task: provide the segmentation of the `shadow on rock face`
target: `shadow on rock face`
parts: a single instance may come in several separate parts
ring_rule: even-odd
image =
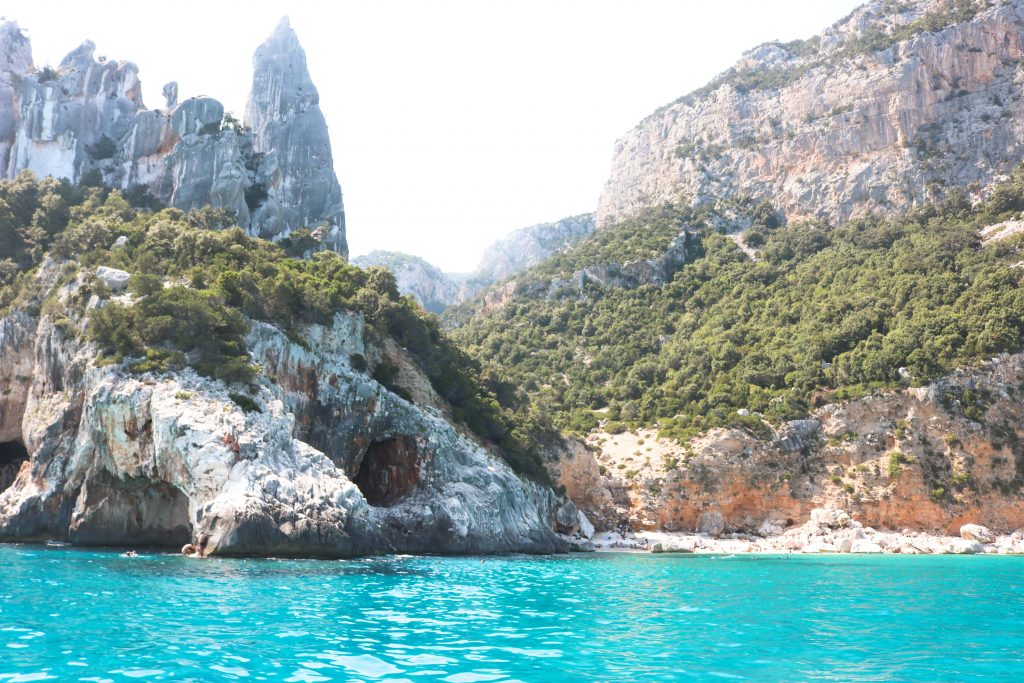
[[[191,536],[187,496],[166,482],[130,477],[123,479],[115,478],[105,472],[99,472],[83,486],[71,518],[69,537],[73,542],[85,545],[120,545],[130,538],[133,544],[145,546],[180,547],[189,541]]]
[[[29,459],[29,455],[24,445],[19,441],[0,442],[0,494],[12,485],[17,475],[22,464]]]
[[[376,507],[389,507],[401,501],[420,481],[420,453],[414,438],[405,435],[371,443],[352,478],[353,483],[360,489],[369,504]]]

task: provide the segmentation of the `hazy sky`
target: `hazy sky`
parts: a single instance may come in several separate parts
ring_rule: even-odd
[[[483,247],[512,229],[594,210],[609,169],[613,142],[656,108],[692,90],[732,64],[742,51],[766,40],[808,38],[852,10],[858,0],[517,0],[509,2],[436,0],[190,2],[2,0],[0,14],[18,21],[31,38],[36,65],[53,64],[88,37],[97,44],[97,54],[138,63],[147,106],[162,107],[161,86],[172,79],[179,82],[181,99],[202,94],[216,97],[241,116],[251,81],[251,54],[286,13],[302,42],[330,129],[337,173],[343,190],[352,255],[379,248],[418,254],[449,271],[471,271]]]

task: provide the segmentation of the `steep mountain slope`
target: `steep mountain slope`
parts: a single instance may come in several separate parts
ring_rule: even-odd
[[[598,213],[599,229],[569,249],[516,276],[456,317],[453,338],[486,368],[504,372],[521,409],[580,439],[550,452],[549,470],[599,526],[772,533],[807,520],[812,509],[842,507],[872,526],[946,532],[978,519],[1008,532],[1024,524],[1018,510],[1024,467],[1020,371],[1024,334],[1023,241],[1024,179],[1021,98],[1024,2],[870,2],[813,40],[760,46],[715,81],[650,116],[619,143]]]
[[[352,262],[362,267],[381,266],[395,274],[400,292],[413,296],[427,311],[440,314],[447,308],[469,301],[490,287],[556,254],[563,252],[595,229],[594,214],[584,214],[563,219],[557,222],[540,224],[517,230],[490,245],[483,253],[476,270],[470,274],[446,273],[419,257],[399,252],[376,251],[354,258]]]
[[[576,519],[576,510],[553,494],[538,463],[529,425],[514,422],[476,375],[479,369],[449,344],[432,320],[399,296],[393,279],[383,270],[363,272],[328,250],[306,259],[290,258],[282,247],[245,236],[240,228],[224,228],[219,210],[138,212],[117,193],[101,188],[81,188],[25,172],[0,185],[0,433],[0,540],[64,539],[83,544],[190,545],[203,554],[341,556],[383,552],[553,552],[567,548],[551,528],[557,511]]]
[[[23,169],[76,182],[102,183],[185,210],[210,206],[226,208],[250,234],[277,240],[300,228],[314,231],[318,240],[339,253],[347,254],[341,190],[334,173],[327,128],[318,104],[319,98],[306,70],[305,55],[286,19],[254,56],[253,86],[244,125],[231,117],[217,100],[204,96],[177,103],[177,84],[169,83],[164,89],[167,100],[165,109],[145,109],[136,64],[95,59],[95,45],[89,40],[67,55],[57,68],[34,69],[30,44],[13,21],[0,23],[0,177],[12,179]]]
[[[488,247],[483,253],[476,270],[470,277],[470,282],[479,283],[481,288],[503,281],[526,269],[543,261],[555,254],[564,251],[595,230],[595,215],[583,214],[562,219],[552,223],[544,223],[516,230]]]
[[[449,306],[459,301],[460,289],[459,276],[446,274],[438,268],[419,257],[397,252],[375,250],[368,254],[356,257],[352,260],[353,264],[366,268],[379,265],[394,274],[400,293],[411,295],[427,312],[439,314]]]
[[[734,67],[704,87],[655,112],[615,144],[611,173],[597,209],[601,226],[666,201],[713,202],[728,196],[766,199],[790,218],[820,216],[836,221],[871,213],[886,214],[940,198],[949,186],[977,192],[1024,160],[1024,105],[1019,94],[1024,73],[1024,3],[981,0],[917,0],[913,2],[870,1],[814,39],[762,45],[746,53]]]
[[[753,225],[734,240],[710,228],[722,215],[666,206],[601,230],[566,253],[520,275],[500,305],[485,307],[452,332],[453,338],[486,369],[504,374],[524,410],[586,440],[587,448],[552,453],[548,467],[578,505],[601,526],[752,531],[805,521],[813,508],[842,506],[874,525],[944,532],[978,518],[1009,532],[1024,522],[1015,512],[1024,475],[1019,414],[1024,406],[1018,386],[1021,355],[1002,357],[979,371],[957,372],[1003,353],[1020,354],[1024,332],[1024,253],[1019,220],[1024,204],[1024,170],[973,209],[963,198],[888,219],[864,220],[833,227],[814,224],[767,225],[753,216],[739,216]],[[681,230],[684,248],[670,263],[658,255]]]

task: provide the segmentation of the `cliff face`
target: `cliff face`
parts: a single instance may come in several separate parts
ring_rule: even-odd
[[[486,289],[519,273],[570,247],[595,230],[594,214],[582,214],[551,223],[540,224],[517,230],[490,245],[483,253],[476,270],[470,274],[445,273],[422,258],[398,252],[376,251],[353,259],[353,263],[361,267],[380,266],[387,268],[395,275],[400,292],[413,296],[427,311],[439,314],[449,307],[471,300]]]
[[[222,383],[186,371],[133,377],[118,366],[97,364],[95,347],[79,340],[87,316],[68,305],[69,319],[18,311],[0,321],[0,375],[7,390],[0,397],[0,466],[17,473],[0,492],[0,540],[64,539],[78,543],[178,546],[204,540],[208,555],[250,555],[346,556],[380,552],[553,552],[567,547],[552,531],[552,519],[559,502],[548,488],[519,479],[502,461],[447,420],[445,407],[429,389],[429,384],[394,342],[365,343],[362,316],[339,313],[331,324],[303,328],[300,341],[265,323],[254,323],[245,343],[264,371],[244,398]],[[398,380],[417,403],[398,397],[352,365],[356,354],[375,364],[384,360],[400,369]],[[62,268],[50,261],[40,267],[39,288],[64,303],[83,285],[81,276],[61,287],[56,283]],[[94,297],[88,308],[105,305]]]
[[[573,444],[566,455],[551,460],[550,468],[568,494],[600,529],[624,524],[637,528],[721,533],[727,531],[779,534],[786,527],[805,522],[815,507],[848,509],[864,525],[897,530],[905,528],[957,535],[964,523],[981,523],[1006,533],[1024,526],[1024,511],[1018,501],[1024,478],[1021,384],[1024,379],[1024,355],[1003,355],[974,370],[963,370],[927,386],[871,396],[855,401],[824,405],[806,419],[786,423],[769,438],[758,438],[743,430],[714,429],[684,444],[657,438],[656,430],[589,435],[586,447]]]
[[[595,214],[582,214],[550,223],[539,224],[517,230],[489,246],[482,255],[476,271],[471,277],[470,281],[491,284],[500,282],[541,262],[577,242],[595,229]]]
[[[1020,2],[921,0],[911,3],[869,2],[814,39],[787,44],[766,44],[747,52],[736,66],[705,87],[654,113],[616,143],[610,177],[599,202],[599,224],[635,214],[639,209],[683,197],[694,203],[713,202],[718,198],[747,196],[771,202],[790,218],[821,215],[835,221],[868,213],[900,210],[943,195],[944,187],[963,186],[976,192],[1024,160],[1024,110],[1019,93],[1024,52],[1024,5]]]
[[[0,24],[0,177],[12,178],[23,170],[78,181],[97,171],[105,184],[125,190],[148,192],[165,204],[188,210],[209,205],[229,209],[251,234],[271,239],[283,238],[296,228],[308,228],[331,249],[347,254],[341,191],[334,173],[327,129],[305,63],[305,54],[285,20],[254,56],[253,88],[247,110],[247,127],[225,116],[223,105],[211,98],[194,98],[178,104],[176,83],[165,86],[166,109],[145,109],[136,65],[94,58],[95,45],[88,40],[66,56],[57,69],[34,70],[29,43],[13,21]]]
[[[341,189],[333,169],[332,151],[325,119],[319,107],[319,95],[309,76],[305,54],[286,17],[266,42],[257,49],[253,59],[254,73],[253,84],[245,115],[245,123],[253,129],[253,152],[257,160],[256,183],[267,191],[268,197],[254,212],[253,221],[259,228],[259,235],[272,237],[287,231],[290,226],[325,226],[323,240],[339,252],[346,253],[345,220]]]
[[[395,276],[398,288],[401,293],[413,296],[426,311],[438,314],[448,307],[460,301],[461,277],[444,273],[440,269],[419,257],[401,253],[376,250],[365,255],[354,258],[351,262],[361,267],[381,266],[392,272]]]

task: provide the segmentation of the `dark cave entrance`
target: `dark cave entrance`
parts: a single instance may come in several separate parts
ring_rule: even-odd
[[[23,463],[29,459],[29,454],[24,444],[19,439],[14,441],[0,442],[0,492],[4,491],[12,485]]]
[[[363,456],[352,479],[363,494],[369,504],[376,507],[388,507],[396,504],[410,492],[418,484],[420,477],[420,455],[415,439],[409,436],[400,436],[393,438],[372,442]]]

